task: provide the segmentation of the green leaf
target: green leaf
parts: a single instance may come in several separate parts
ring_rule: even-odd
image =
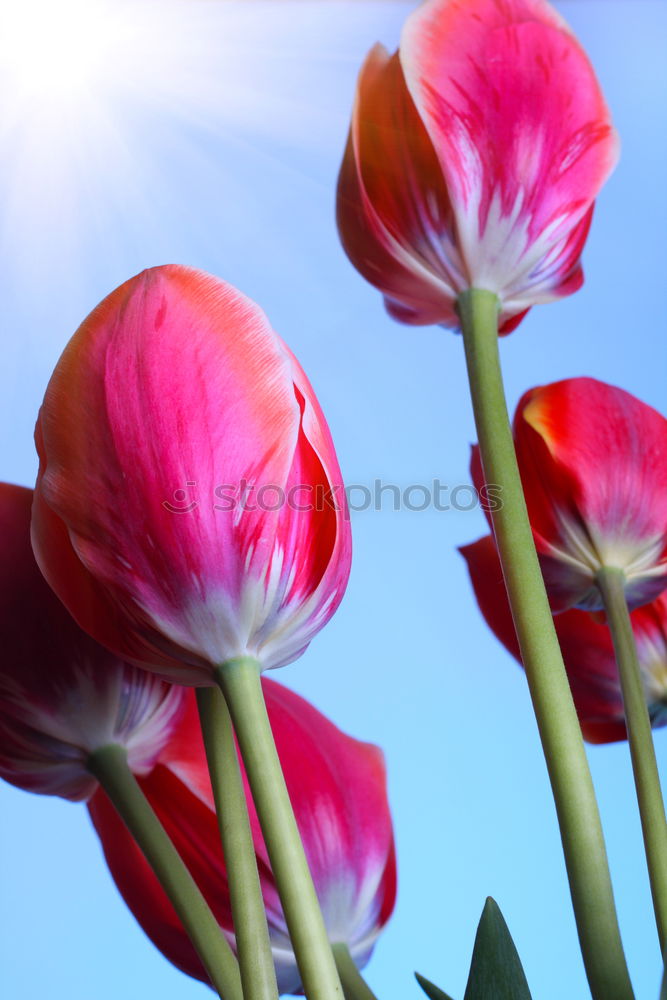
[[[429,998],[429,1000],[451,1000],[451,997],[427,979],[419,974],[415,972],[415,977],[423,990]]]
[[[532,1000],[519,957],[509,931],[499,908],[493,899],[488,897],[479,924],[475,941],[469,977],[465,993],[464,1000]]]

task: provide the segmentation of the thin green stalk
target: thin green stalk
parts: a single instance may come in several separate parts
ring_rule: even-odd
[[[216,676],[230,711],[252,792],[307,1000],[342,1000],[342,990],[322,916],[285,783],[265,705],[260,679],[260,665],[251,657],[228,660],[217,668]]]
[[[351,956],[348,946],[344,943],[336,943],[331,946],[346,1000],[377,1000],[376,996],[365,981]]]
[[[625,596],[625,575],[621,569],[603,566],[596,575],[614,645],[624,704],[627,730],[656,920],[661,949],[664,954],[667,941],[667,824],[649,716],[643,689],[633,630]]]
[[[243,784],[229,712],[223,696],[217,688],[199,688],[196,694],[224,854],[244,1000],[277,1000],[278,991],[265,911]]]
[[[458,299],[474,413],[486,482],[501,487],[501,505],[492,515],[494,532],[555,801],[582,954],[593,1000],[629,1000],[633,994],[621,941],[600,818],[582,738],[535,549],[520,478],[503,387],[498,348],[498,298],[491,292],[471,288]]]
[[[142,851],[171,902],[208,974],[212,984],[222,1000],[243,1000],[238,965],[231,949],[204,898],[138,784],[127,763],[127,753],[121,745],[109,744],[93,752],[88,758],[87,768],[97,778]]]

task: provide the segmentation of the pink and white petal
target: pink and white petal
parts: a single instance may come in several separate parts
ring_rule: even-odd
[[[456,217],[461,246],[470,283],[497,292],[505,300],[520,299],[517,289],[549,256],[584,216],[616,162],[619,146],[603,96],[588,58],[561,17],[543,0],[427,0],[406,20],[399,53],[407,85],[438,155]],[[565,279],[554,274],[554,287]]]
[[[338,225],[344,249],[357,269],[384,294],[391,312],[403,321],[415,324],[438,322],[448,326],[458,326],[452,303],[459,291],[467,286],[452,230],[452,215],[449,199],[435,151],[407,91],[397,55],[391,56],[378,44],[370,52],[360,73],[351,129],[339,180],[337,202]]]
[[[515,420],[515,440],[533,528],[557,548],[576,555],[593,570],[601,564],[620,566],[627,573],[629,602],[640,604],[655,599],[667,584],[667,419],[625,391],[591,378],[568,379],[528,392],[520,402]]]
[[[591,226],[594,209],[594,203],[580,221],[560,243],[555,245],[546,257],[540,261],[538,267],[524,277],[523,284],[513,291],[520,303],[524,294],[529,294],[534,304],[547,303],[574,293],[582,286],[584,279],[580,258]]]
[[[300,426],[292,464],[284,490],[284,502],[278,514],[276,542],[268,575],[267,599],[271,601],[255,639],[261,662],[267,667],[283,665],[301,654],[315,634],[332,616],[342,599],[350,572],[351,556],[351,531],[343,481],[330,432],[312,387],[295,357],[290,352],[294,389],[300,410]]]
[[[286,781],[330,936],[335,940],[338,933],[349,944],[367,944],[368,935],[375,936],[393,909],[396,881],[392,826],[386,794],[386,774],[381,750],[346,735],[302,697],[265,677],[261,678],[269,716]],[[194,699],[190,697],[178,730],[160,757],[160,764],[174,774],[209,811],[214,807]],[[260,874],[270,872],[270,864],[244,770],[243,776],[255,849],[260,863]],[[271,916],[272,940],[286,929],[273,880],[262,877],[263,893]]]
[[[42,443],[39,488],[47,505],[62,519],[79,559],[118,605],[176,646],[192,652],[194,660],[217,660],[245,645],[236,605],[245,575],[268,543],[265,511],[243,511],[242,517],[216,509],[216,488],[228,484],[236,491],[244,481],[255,486],[286,481],[298,432],[299,412],[290,377],[290,362],[260,309],[226,283],[193,269],[171,266],[148,270],[117,289],[87,319],[67,347],[48,389],[39,424]]]
[[[393,906],[391,879],[395,893],[395,870],[393,866],[393,835],[386,795],[386,780],[383,755],[377,747],[348,737],[305,700],[278,685],[271,685],[269,711],[287,783],[330,938],[353,944],[364,943],[370,933],[376,934],[380,914],[387,918]]]

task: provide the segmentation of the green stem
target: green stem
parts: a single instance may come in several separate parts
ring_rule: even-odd
[[[242,778],[228,708],[218,688],[198,688],[197,699],[224,854],[244,1000],[277,1000],[278,991],[265,911]]]
[[[532,536],[520,478],[503,387],[498,346],[498,298],[491,292],[471,288],[458,299],[476,427],[486,482],[501,487],[501,507],[492,513],[494,532],[555,801],[582,954],[593,1000],[629,1000],[633,994],[621,941],[600,818],[590,772]]]
[[[216,669],[216,676],[230,710],[261,826],[305,993],[309,1000],[342,1000],[342,991],[327,934],[285,783],[265,705],[260,679],[260,665],[251,657],[228,660]]]
[[[365,981],[351,956],[348,946],[344,943],[336,943],[331,946],[346,1000],[377,1000],[376,996]]]
[[[596,575],[615,649],[624,704],[627,730],[656,919],[661,950],[664,954],[667,941],[667,824],[649,716],[644,693],[632,626],[625,596],[625,575],[621,569],[603,566]]]
[[[243,1000],[238,966],[235,957],[216,920],[195,882],[142,791],[128,765],[126,751],[121,745],[109,744],[93,752],[87,760],[88,770],[97,778],[140,848],[170,900],[204,966],[215,989],[223,1000]]]

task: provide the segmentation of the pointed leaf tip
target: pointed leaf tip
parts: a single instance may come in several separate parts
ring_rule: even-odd
[[[531,996],[518,953],[499,907],[492,898],[488,897],[486,901],[478,927],[473,952],[471,967],[464,1000],[531,1000]]]
[[[427,979],[416,972],[414,974],[417,981],[430,1000],[452,1000],[451,997]]]

